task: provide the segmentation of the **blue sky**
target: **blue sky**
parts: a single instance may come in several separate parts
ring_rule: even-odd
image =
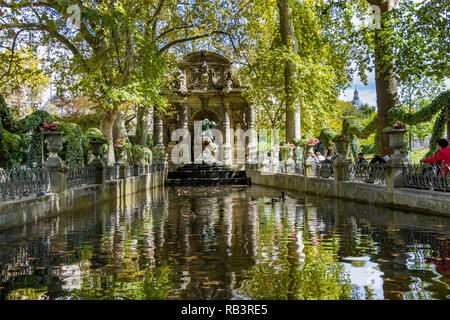
[[[366,103],[372,106],[377,106],[376,99],[376,89],[374,73],[368,74],[368,85],[366,86],[360,81],[357,75],[355,75],[354,80],[352,86],[346,89],[339,97],[340,100],[349,102],[353,100],[354,92],[356,86],[359,92],[360,100],[364,103]],[[447,89],[450,89],[450,79],[448,79],[445,81]]]

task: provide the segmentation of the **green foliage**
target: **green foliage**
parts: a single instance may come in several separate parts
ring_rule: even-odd
[[[99,128],[90,128],[87,132],[86,137],[89,141],[93,140],[100,141],[107,145],[109,144],[109,141]]]
[[[36,54],[30,46],[21,46],[21,48],[16,48],[13,56],[11,50],[0,50],[0,91],[7,96],[14,95],[19,99],[23,99],[27,98],[31,100],[36,100],[41,93],[43,92],[50,82],[50,80],[46,74],[44,68],[40,67],[41,62]],[[13,37],[10,35],[6,35],[6,39],[0,39],[0,43],[2,43],[2,48],[11,43]],[[22,93],[26,92],[26,96]]]
[[[144,155],[144,159],[147,163],[148,165],[152,165],[153,155],[153,154],[150,148],[146,147],[143,148]]]
[[[143,147],[140,145],[133,145],[131,148],[131,163],[137,165],[141,164],[145,157],[145,155]]]
[[[153,150],[153,159],[158,161],[162,161],[166,159],[168,155],[168,154],[164,152],[158,151]]]
[[[324,148],[331,147],[332,143],[334,139],[337,134],[334,130],[327,128],[322,130],[317,138],[321,141]]]
[[[69,116],[66,116],[62,118],[58,118],[59,122],[72,123],[77,125],[85,130],[87,129],[100,127],[101,118],[101,114],[99,113],[92,113],[82,114],[76,113]]]
[[[62,159],[66,161],[66,165],[70,167],[84,166],[88,161],[88,141],[87,137],[83,134],[81,129],[78,125],[71,123],[63,123],[60,128],[64,135],[63,142],[63,150],[59,154]]]
[[[426,157],[430,157],[435,154],[437,141],[443,137],[444,135],[446,124],[446,110],[442,110],[438,116],[434,124],[429,146],[430,148],[429,152],[426,155]]]
[[[43,142],[43,135],[40,129],[43,122],[53,122],[52,116],[48,113],[42,110],[38,110],[18,121],[15,126],[16,128],[16,133],[26,136],[27,135],[31,137],[26,152],[27,153],[26,162],[29,166],[39,165],[42,161],[43,155],[42,156]],[[46,152],[44,148],[44,153]]]
[[[48,123],[53,122],[53,117],[47,112],[42,110],[38,110],[22,119],[18,120],[16,126],[16,132],[21,133],[38,132],[43,122],[47,122]]]
[[[15,131],[15,120],[14,120],[12,115],[11,110],[6,103],[4,98],[2,94],[0,92],[0,121],[3,128],[4,129],[8,131],[13,132]]]
[[[448,91],[443,92],[438,96],[427,106],[421,109],[416,112],[409,113],[401,108],[394,108],[389,111],[390,120],[395,121],[399,120],[409,125],[416,125],[422,122],[428,121],[432,119],[434,115],[439,114],[443,110],[450,107],[450,90],[446,90]]]
[[[436,114],[438,115],[434,124],[430,141],[430,150],[427,155],[428,156],[432,155],[436,150],[436,142],[443,137],[445,131],[446,121],[446,113],[448,108],[450,108],[450,90],[443,92],[438,96],[427,106],[415,112],[408,113],[401,108],[394,108],[389,111],[389,116],[392,122],[399,120],[409,125],[416,125],[431,120]]]
[[[365,126],[359,121],[353,119],[343,118],[343,124],[342,133],[349,136],[355,136],[361,139],[366,139],[373,133],[377,132],[378,128],[378,117],[376,114]]]

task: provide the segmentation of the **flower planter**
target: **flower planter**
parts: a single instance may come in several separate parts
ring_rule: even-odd
[[[114,147],[116,151],[116,154],[117,158],[116,163],[120,165],[123,164],[125,164],[124,157],[124,149],[123,145],[115,145]]]
[[[46,136],[47,144],[47,149],[50,153],[50,157],[57,157],[58,159],[58,152],[60,152],[63,148],[63,136],[61,132],[55,131],[47,131],[42,133]]]
[[[345,156],[346,150],[346,145],[347,147],[346,141],[336,141],[335,146],[336,144],[336,151],[340,154]]]
[[[102,141],[96,140],[92,140],[91,139],[90,144],[92,148],[92,152],[94,156],[98,159],[102,156],[103,156],[103,146],[104,142]]]
[[[404,140],[404,136],[407,131],[407,129],[393,129],[385,132],[389,137],[389,146],[394,150],[394,154],[393,158],[404,158],[401,154],[401,150],[404,146],[405,144]]]

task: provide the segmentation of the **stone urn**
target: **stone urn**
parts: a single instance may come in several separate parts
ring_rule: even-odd
[[[404,136],[407,131],[407,129],[393,129],[385,132],[389,137],[389,145],[394,151],[394,153],[393,158],[396,159],[400,159],[399,160],[404,158],[402,154],[401,155],[401,150],[404,146],[405,144],[404,140]]]
[[[62,132],[54,131],[45,131],[47,132],[43,132],[46,138],[47,142],[47,149],[50,153],[49,159],[50,158],[57,158],[59,159],[58,153],[63,149],[63,137]]]
[[[125,164],[124,155],[124,146],[122,145],[115,145],[114,147],[116,151],[117,158],[116,163],[120,165],[124,165]]]
[[[93,139],[93,140],[90,141],[90,144],[92,148],[92,152],[96,159],[100,159],[103,154],[103,146],[104,142],[102,141]]]
[[[308,144],[308,154],[313,153],[311,154],[315,154],[314,149],[315,151],[316,145],[317,144]]]
[[[341,141],[336,141],[335,146],[336,144],[336,150],[338,154],[343,155],[345,156],[347,143],[343,140]]]

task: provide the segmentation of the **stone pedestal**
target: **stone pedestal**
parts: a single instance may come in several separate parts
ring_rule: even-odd
[[[348,177],[349,168],[349,164],[346,159],[346,158],[343,154],[339,154],[337,158],[335,160],[333,164],[334,170],[334,179],[336,182],[343,181],[347,181]]]
[[[249,135],[248,156],[248,163],[252,164],[256,164],[257,162],[257,155],[258,157],[257,148],[257,133],[254,127],[256,119],[255,111],[253,106],[251,105],[250,105],[249,110],[249,114],[248,129]]]
[[[315,160],[306,160],[305,165],[305,177],[308,178],[314,177],[313,169],[312,168],[315,162],[313,161]]]
[[[49,170],[50,175],[51,191],[53,193],[58,193],[63,192],[67,190],[67,181],[66,177],[67,169],[64,164],[59,164],[57,165],[53,164],[49,164],[47,161],[46,165]]]
[[[123,164],[120,164],[119,171],[119,179],[126,179],[127,175],[127,167],[125,163],[121,163]]]
[[[403,170],[404,165],[408,163],[408,161],[406,157],[402,155],[401,150],[404,145],[404,134],[408,131],[405,129],[396,129],[385,132],[389,135],[389,146],[394,150],[394,154],[387,162],[385,167],[386,175],[386,180],[387,188],[388,192],[392,193],[395,187],[404,187]]]
[[[155,146],[155,150],[160,152],[164,152],[165,150],[163,143],[164,143],[163,134],[163,120],[159,117],[155,117],[155,134],[154,138],[155,138],[154,142]]]
[[[279,169],[279,156],[278,151],[276,151],[272,150],[271,162],[272,164],[272,172],[277,173]]]
[[[104,184],[106,180],[106,167],[102,160],[97,158],[98,159],[94,159],[91,163],[90,166],[93,166],[95,169],[95,178],[96,176],[95,183],[98,184]]]
[[[50,153],[50,155],[45,164],[45,165],[49,170],[50,175],[51,191],[52,193],[56,193],[63,192],[67,190],[67,179],[66,177],[67,169],[64,162],[57,154],[62,150],[63,146],[63,135],[59,132],[44,132],[47,140],[47,149]]]
[[[222,130],[223,128],[224,143],[222,149],[222,154],[223,160],[222,162],[226,165],[232,165],[233,161],[232,155],[232,151],[233,149],[231,143],[231,137],[230,118],[229,111],[230,113],[229,103],[223,103],[222,109],[223,119]]]

